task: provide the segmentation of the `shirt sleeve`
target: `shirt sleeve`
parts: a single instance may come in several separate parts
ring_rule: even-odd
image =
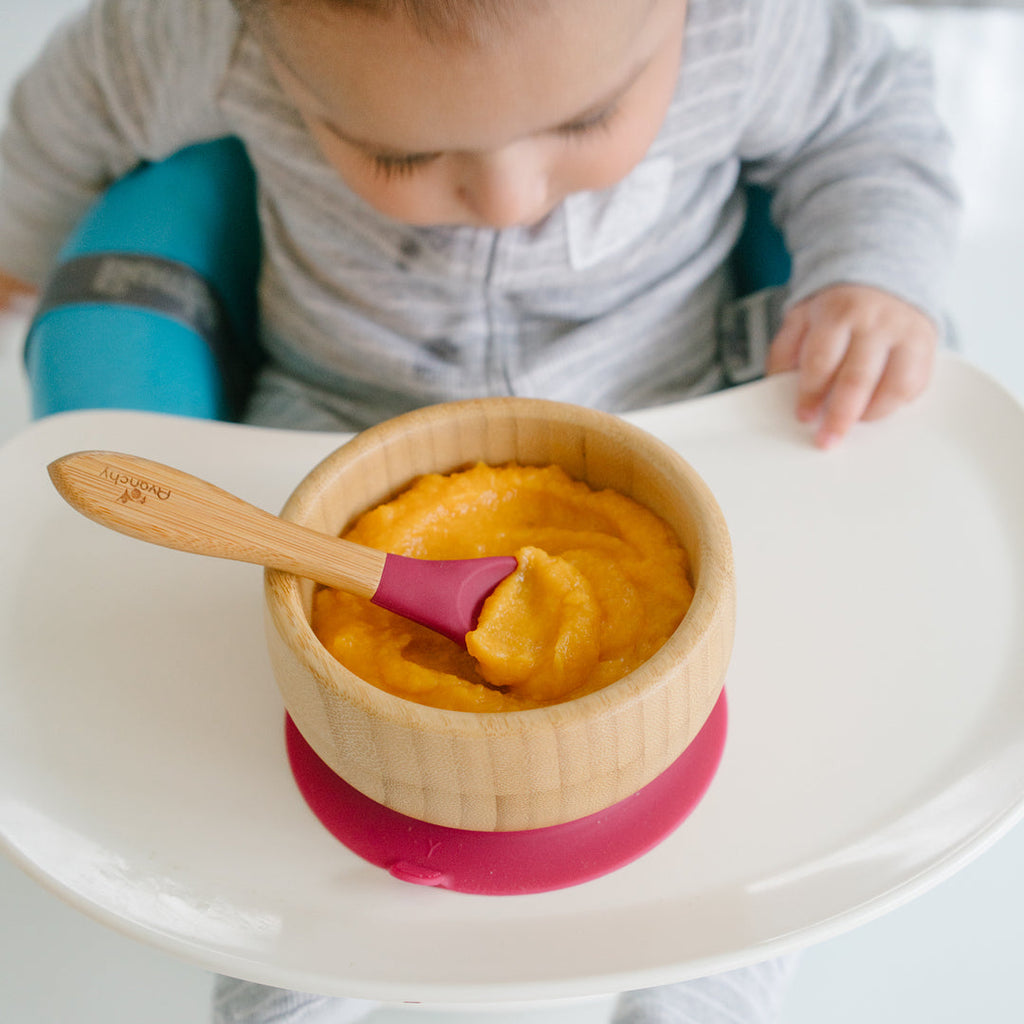
[[[238,35],[237,18],[228,0],[94,0],[84,12],[62,26],[51,38],[41,54],[15,86],[0,143],[0,268],[38,285],[45,279],[64,240],[96,195],[142,161],[161,159],[186,145],[228,133],[217,106],[217,94]]]
[[[772,215],[783,231],[793,259],[790,301],[795,302],[832,283],[860,283],[885,289],[914,304],[941,324],[944,277],[951,263],[958,229],[959,196],[951,174],[951,141],[935,109],[932,67],[926,54],[899,50],[882,23],[868,16],[859,0],[753,0],[753,72],[740,153],[746,179],[766,186],[773,195]]]

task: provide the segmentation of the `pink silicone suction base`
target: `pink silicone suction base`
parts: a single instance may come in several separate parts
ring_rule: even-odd
[[[531,830],[504,832],[470,831],[435,825],[400,814],[366,797],[334,773],[309,746],[289,716],[286,720],[286,741],[290,766],[299,789],[314,814],[329,831],[353,852],[404,881],[482,895],[505,895],[547,892],[592,880],[629,863],[661,842],[687,818],[706,793],[720,762],[728,726],[724,691],[702,729],[680,757],[663,773],[638,792],[603,811],[567,823]]]

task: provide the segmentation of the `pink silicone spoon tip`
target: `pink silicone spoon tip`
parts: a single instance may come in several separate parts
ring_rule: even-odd
[[[476,627],[483,603],[499,583],[517,568],[517,559],[511,556],[453,560],[428,560],[388,554],[385,560],[380,582],[371,601],[381,607],[418,622],[465,646],[465,635]]]

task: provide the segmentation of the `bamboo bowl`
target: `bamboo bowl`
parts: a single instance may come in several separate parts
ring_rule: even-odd
[[[423,473],[452,471],[477,463],[555,464],[596,488],[613,488],[644,504],[674,527],[690,557],[696,593],[689,612],[665,645],[634,672],[596,693],[550,707],[506,713],[474,713],[433,709],[389,694],[355,676],[334,659],[315,637],[310,625],[313,584],[282,571],[266,571],[267,646],[287,711],[306,740],[323,761],[355,789],[394,811],[437,825],[480,831],[527,830],[565,823],[600,811],[632,795],[671,765],[701,729],[719,697],[732,647],[735,591],[730,539],[721,511],[707,486],[677,453],[650,435],[609,414],[539,399],[493,398],[437,405],[408,413],[364,431],[323,460],[298,486],[283,509],[283,517],[330,534],[339,534],[358,514],[389,499]]]

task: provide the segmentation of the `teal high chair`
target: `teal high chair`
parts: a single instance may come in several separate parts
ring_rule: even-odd
[[[235,419],[240,412],[257,362],[256,289],[260,257],[254,174],[242,144],[231,137],[189,147],[161,162],[143,165],[114,184],[94,203],[66,242],[28,332],[25,354],[33,417],[77,409],[119,408],[177,414],[210,419]]]
[[[256,299],[260,254],[254,174],[243,146],[234,138],[226,138],[191,146],[161,162],[139,166],[100,197],[67,240],[27,335],[26,354],[33,417],[77,409],[123,408],[215,419],[235,419],[241,414],[250,380],[259,362]],[[789,258],[768,214],[768,195],[757,188],[749,190],[748,220],[731,262],[739,295],[759,294],[788,280]],[[739,357],[724,360],[742,366],[729,376],[735,384],[749,378],[741,370],[749,347],[743,330],[731,330]]]

